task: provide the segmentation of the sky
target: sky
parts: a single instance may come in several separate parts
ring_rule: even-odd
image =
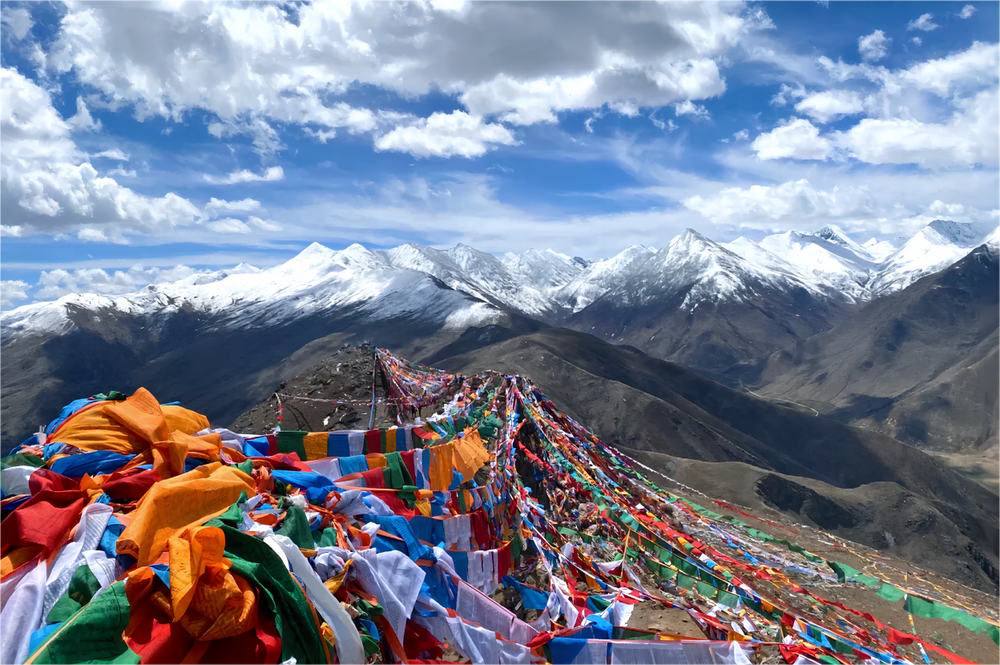
[[[998,112],[1000,4],[952,2],[605,3],[601,2],[503,3],[444,1],[396,3],[3,2],[0,30],[0,271],[3,309],[74,292],[130,293],[145,285],[248,262],[262,269],[286,261],[315,240],[335,250],[357,242],[376,250],[411,242],[445,248],[461,242],[494,254],[546,248],[591,259],[607,258],[636,243],[659,248],[689,227],[719,242],[837,224],[857,240],[906,238],[937,217],[995,227],[1000,219]]]

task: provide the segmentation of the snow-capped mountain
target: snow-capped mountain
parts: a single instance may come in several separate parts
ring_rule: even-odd
[[[897,251],[898,248],[890,242],[886,241],[880,241],[873,237],[861,245],[871,256],[881,261]]]
[[[625,303],[644,303],[650,296],[683,286],[691,289],[683,304],[752,297],[751,281],[804,289],[819,296],[864,301],[898,290],[923,276],[947,267],[984,241],[975,226],[937,219],[887,256],[891,244],[872,240],[861,246],[833,225],[814,233],[789,232],[767,236],[757,243],[743,238],[719,245],[690,230],[659,251],[636,245],[611,258],[590,263],[548,250],[529,250],[519,255],[509,254],[502,260],[463,244],[444,250],[412,244],[375,252],[356,244],[337,252],[315,243],[286,263],[263,271],[247,264],[211,273],[192,275],[178,281],[146,287],[137,293],[120,296],[73,294],[52,302],[39,302],[5,312],[0,320],[5,339],[18,332],[45,331],[62,334],[73,327],[68,312],[95,311],[133,316],[181,311],[212,317],[214,327],[246,328],[264,316],[279,324],[318,311],[347,307],[385,306],[379,299],[391,292],[410,292],[430,276],[481,304],[461,319],[473,325],[495,319],[503,309],[556,324],[572,312],[580,312],[603,296],[612,295]],[[428,304],[412,298],[395,309],[418,311]]]
[[[628,248],[612,258],[592,263],[579,272],[574,278],[553,294],[553,298],[558,302],[569,307],[575,312],[582,309],[622,281],[623,276],[629,274],[635,264],[640,263],[657,251],[641,245],[636,245]]]
[[[163,327],[174,313],[200,318],[206,331],[233,331],[284,325],[312,316],[348,311],[372,321],[414,316],[449,327],[493,324],[505,316],[503,308],[463,291],[443,287],[425,272],[395,267],[357,243],[337,252],[315,242],[290,261],[263,271],[244,264],[237,270],[194,276],[170,283],[148,286],[137,293],[120,296],[71,294],[54,301],[34,303],[3,314],[1,320],[4,344],[22,334],[60,335],[80,327],[80,317],[87,314],[107,320],[121,316],[142,321],[141,329]]]
[[[513,275],[501,261],[492,255],[461,244],[446,250],[441,250],[409,243],[380,254],[389,266],[423,272],[440,280],[451,288],[468,293],[484,301],[512,308],[532,316],[544,316],[561,309],[551,299],[539,290],[521,281]]]
[[[0,315],[0,340],[4,352],[3,426],[38,427],[30,413],[55,410],[77,395],[64,392],[139,387],[185,390],[221,410],[244,405],[217,399],[215,381],[231,381],[251,386],[231,400],[264,399],[270,377],[329,344],[368,338],[417,359],[544,325],[567,326],[723,377],[784,347],[832,327],[860,302],[898,289],[961,258],[982,241],[973,227],[937,220],[883,259],[886,243],[860,245],[832,226],[813,234],[775,234],[755,243],[742,238],[723,246],[689,230],[658,251],[640,245],[594,263],[548,251],[530,251],[503,260],[462,244],[447,250],[407,244],[387,251],[372,251],[358,244],[336,251],[314,243],[288,262],[262,271],[247,265],[149,286],[127,295],[75,294],[6,311]]]
[[[853,305],[853,299],[803,278],[776,257],[768,258],[769,266],[761,266],[689,229],[658,251],[640,253],[617,272],[615,284],[571,317],[566,325],[610,341],[628,344],[650,354],[715,374],[726,374],[730,369],[763,357],[784,346],[828,328],[840,320]],[[749,253],[759,250],[749,243],[739,243]]]
[[[870,297],[877,297],[900,290],[922,277],[941,270],[956,262],[985,241],[980,231],[975,226],[946,220],[935,220],[922,229],[882,263],[868,286]]]
[[[582,259],[576,261],[572,258],[549,249],[543,250],[530,249],[520,254],[507,253],[503,259],[503,263],[510,273],[523,283],[530,284],[550,296],[556,291],[567,284],[583,270],[587,267],[586,261]]]
[[[865,287],[877,262],[875,258],[836,227],[829,225],[816,234],[806,234],[793,231],[770,235],[760,241],[760,247],[795,267],[799,274],[816,283],[825,284],[856,299],[864,299]]]
[[[769,235],[756,244],[741,237],[725,246],[752,263],[777,269],[792,270],[801,280],[836,290],[862,302],[897,291],[926,275],[937,272],[954,263],[985,241],[980,230],[972,225],[937,219],[898,248],[889,242],[872,239],[860,246],[836,226],[828,226],[815,233],[789,232]]]

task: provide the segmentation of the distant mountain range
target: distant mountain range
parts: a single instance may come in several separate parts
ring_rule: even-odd
[[[315,243],[284,264],[262,271],[248,265],[147,287],[137,293],[120,296],[74,294],[5,311],[0,318],[4,371],[0,388],[3,447],[17,443],[37,428],[43,417],[75,397],[112,389],[132,390],[143,384],[157,394],[178,396],[215,419],[226,421],[269,394],[274,379],[305,363],[309,355],[341,343],[368,339],[416,359],[454,354],[548,326],[565,326],[678,363],[735,386],[774,354],[846,322],[871,301],[893,293],[962,259],[985,240],[972,226],[938,219],[898,246],[872,240],[860,245],[832,225],[812,234],[792,232],[769,236],[756,243],[742,238],[722,245],[689,229],[660,250],[634,246],[611,258],[592,262],[542,249],[500,258],[464,245],[443,250],[411,244],[375,252],[356,244],[337,252]]]

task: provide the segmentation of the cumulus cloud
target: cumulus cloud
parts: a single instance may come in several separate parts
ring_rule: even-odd
[[[204,181],[211,184],[224,185],[242,184],[260,182],[275,182],[283,180],[284,176],[283,167],[277,166],[268,168],[259,174],[246,169],[238,170],[230,173],[225,176],[214,176],[207,174],[203,174]]]
[[[107,177],[101,177],[71,138],[72,126],[53,108],[49,93],[14,69],[4,68],[0,70],[0,129],[3,139],[0,149],[0,214],[5,222],[3,234],[23,236],[38,233],[61,233],[87,227],[101,230],[110,240],[123,241],[126,233],[167,234],[176,226],[194,223],[200,218],[200,211],[189,201],[173,193],[158,198],[141,195]]]
[[[825,160],[833,154],[833,147],[827,139],[819,136],[819,130],[806,119],[792,118],[786,123],[781,125],[770,132],[759,135],[751,145],[752,150],[756,153],[759,159],[767,160],[789,158],[803,160]]]
[[[126,170],[121,166],[115,168],[108,171],[106,175],[111,176],[127,177],[132,178],[136,177],[136,172],[134,169],[130,170]]]
[[[996,89],[981,92],[973,97],[957,101],[958,111],[945,123],[926,123],[911,119],[888,119],[866,118],[850,129],[837,135],[835,140],[853,156],[862,161],[877,164],[916,164],[931,168],[947,167],[956,164],[981,164],[996,167],[998,159],[1000,115],[998,111],[998,94]]]
[[[795,88],[785,84],[781,84],[779,91],[770,101],[770,104],[781,107],[785,106],[793,99],[801,99],[807,95],[805,87],[800,84]]]
[[[30,287],[28,283],[21,280],[2,280],[0,283],[0,307],[9,307],[15,302],[29,298],[27,292]]]
[[[907,29],[912,30],[930,31],[941,27],[933,22],[933,15],[930,13],[925,13],[918,18],[909,22]]]
[[[13,8],[5,5],[0,11],[0,21],[4,29],[4,35],[15,41],[22,41],[33,25],[33,21],[28,10],[23,8]]]
[[[887,38],[882,30],[875,30],[873,33],[859,38],[858,43],[859,52],[864,60],[869,61],[876,61],[886,56],[888,47],[891,42],[891,38]]]
[[[958,16],[963,19],[967,19],[972,17],[977,11],[976,7],[969,5],[965,5],[961,11]]]
[[[119,148],[113,148],[89,155],[90,159],[96,159],[103,158],[120,161],[130,161],[130,156]]]
[[[493,3],[467,3],[458,10],[435,3],[304,4],[296,7],[294,20],[278,6],[254,3],[194,5],[141,3],[127,6],[70,6],[46,63],[55,72],[73,72],[82,83],[92,85],[117,103],[134,105],[137,116],[159,115],[176,121],[193,108],[203,108],[218,117],[209,128],[219,138],[246,133],[262,155],[283,149],[275,123],[298,123],[320,142],[331,139],[337,130],[384,133],[378,115],[334,100],[355,82],[379,86],[410,96],[436,88],[458,95],[470,115],[481,117],[501,114],[503,121],[518,124],[552,122],[557,112],[612,105],[657,106],[720,95],[726,88],[715,60],[751,32],[774,28],[762,8],[727,3],[648,3],[625,6],[601,2],[570,7],[556,3],[511,6]]]
[[[861,96],[857,92],[849,90],[828,90],[808,95],[795,105],[795,109],[821,123],[827,123],[834,119],[848,115],[858,114],[864,111]]]
[[[708,197],[694,196],[685,199],[681,202],[686,208],[696,211],[716,223],[739,223],[764,219],[774,221],[789,219],[838,217],[871,214],[875,208],[873,199],[866,189],[855,187],[834,187],[829,191],[816,188],[806,178],[796,181],[789,181],[777,186],[754,185],[746,188],[726,188]]]
[[[1000,78],[1000,45],[974,42],[971,46],[943,57],[915,63],[906,68],[894,70],[865,63],[855,65],[820,57],[818,62],[834,81],[865,80],[876,84],[878,89],[861,100],[861,107],[868,116],[849,129],[823,137],[845,154],[865,162],[877,164],[915,164],[928,168],[942,168],[958,165],[982,164],[990,167],[997,163],[997,85]],[[920,93],[930,92],[944,101],[944,113],[940,104],[928,105],[920,103]],[[852,97],[842,106],[821,109],[857,113],[857,98]],[[823,122],[824,116],[810,113],[816,121]],[[798,110],[809,114],[807,108],[796,106]]]
[[[230,201],[213,198],[202,208],[208,217],[217,217],[223,214],[243,214],[260,211],[262,207],[260,202],[256,200],[248,198],[238,201]]]
[[[964,214],[965,210],[964,206],[960,203],[950,204],[946,204],[940,200],[936,200],[928,207],[928,211],[931,215],[940,216],[958,216]]]
[[[102,128],[100,121],[95,121],[91,115],[82,97],[78,97],[76,102],[77,106],[77,113],[66,122],[74,129],[80,131],[98,131]]]
[[[998,69],[1000,69],[1000,45],[974,42],[968,49],[954,53],[942,58],[934,59],[915,64],[888,80],[889,85],[908,85],[921,90],[926,90],[943,97],[959,92],[989,86],[995,86],[998,79]]]
[[[138,264],[127,270],[119,270],[109,273],[99,268],[84,268],[73,270],[57,269],[49,271],[42,271],[36,289],[35,297],[42,300],[55,298],[74,293],[92,293],[110,296],[135,293],[145,285],[176,281],[197,274],[207,274],[208,270],[199,270],[182,265],[167,269],[155,268],[146,269]]]
[[[699,105],[694,103],[689,100],[685,100],[674,104],[674,111],[677,116],[689,115],[698,118],[702,118],[706,119],[710,118],[710,113],[703,105]]]
[[[922,46],[922,39],[918,36],[913,36],[910,41],[915,45],[918,46]]]
[[[252,229],[243,221],[233,218],[224,218],[207,224],[208,228],[217,233],[224,234],[234,234],[232,233],[244,234],[251,233]]]
[[[479,117],[475,117],[461,111],[455,111],[449,114],[435,113],[425,120],[420,118],[410,126],[396,128],[376,140],[375,145],[378,150],[402,152],[408,153],[418,158],[459,156],[468,158],[480,156],[497,145],[514,145],[518,143],[511,132],[500,124],[486,123]]]
[[[250,225],[263,231],[272,232],[277,232],[282,230],[282,225],[279,223],[272,220],[265,220],[255,216],[250,216],[247,221]]]
[[[748,140],[749,136],[749,133],[747,129],[743,129],[733,134],[733,139],[737,141],[742,140]]]

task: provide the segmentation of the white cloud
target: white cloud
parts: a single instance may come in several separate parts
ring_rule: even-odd
[[[375,145],[377,150],[404,152],[419,158],[460,156],[468,158],[480,156],[497,145],[514,145],[518,143],[509,130],[502,125],[484,123],[481,117],[474,117],[461,111],[455,111],[449,114],[435,113],[425,120],[420,118],[410,126],[396,128],[376,140]]]
[[[710,118],[710,114],[706,108],[702,105],[695,104],[689,100],[685,100],[674,104],[674,111],[677,116],[690,115],[696,118]]]
[[[248,224],[264,231],[273,232],[277,232],[282,230],[282,225],[272,220],[264,220],[255,216],[250,216],[248,219]]]
[[[792,118],[785,124],[781,125],[770,132],[759,135],[750,146],[760,159],[767,160],[789,158],[803,160],[825,160],[833,154],[833,146],[824,138],[820,137],[818,129],[807,120],[798,118]]]
[[[918,63],[898,73],[897,77],[898,81],[889,81],[901,85],[910,85],[921,90],[927,90],[942,97],[961,91],[989,86],[996,86],[1000,64],[1000,45],[974,42],[969,48],[941,58]]]
[[[767,186],[755,185],[745,188],[736,187],[723,189],[707,197],[696,195],[681,201],[686,208],[696,211],[716,223],[738,223],[765,224],[790,218],[794,219],[839,217],[871,214],[875,207],[872,197],[864,188],[852,187],[843,188],[835,186],[829,191],[815,188],[806,178],[796,181],[789,181],[777,186]]]
[[[0,306],[5,307],[11,306],[14,302],[27,299],[28,297],[27,290],[31,287],[28,283],[21,280],[2,280],[0,283]],[[4,8],[5,13],[7,8]]]
[[[809,116],[820,123],[827,123],[834,119],[844,116],[858,114],[864,111],[861,97],[857,92],[850,90],[838,90],[834,89],[811,94],[802,99],[795,107],[796,110]]]
[[[846,153],[862,161],[879,164],[916,164],[928,168],[944,168],[958,165],[981,164],[991,167],[997,163],[997,119],[996,99],[1000,70],[1000,45],[974,42],[969,48],[938,58],[916,63],[905,69],[892,70],[868,64],[852,65],[822,57],[817,60],[835,81],[862,79],[875,83],[879,88],[861,101],[867,116],[851,129],[825,138]],[[926,102],[924,92],[930,92],[943,100],[945,104]]]
[[[733,139],[737,141],[742,140],[749,140],[749,133],[747,129],[743,129],[733,134]]]
[[[207,223],[208,228],[217,233],[237,233],[242,234],[251,233],[252,229],[248,225],[242,221],[234,218],[227,218]]]
[[[268,168],[260,174],[256,174],[246,169],[238,170],[221,177],[204,174],[202,179],[210,184],[225,185],[239,184],[259,182],[274,182],[283,180],[284,176],[283,167],[277,166]]]
[[[892,42],[891,38],[887,38],[882,30],[875,30],[873,33],[859,38],[858,43],[859,52],[865,61],[874,61],[883,58],[887,53],[888,46]]]
[[[23,8],[15,8],[4,6],[0,11],[0,21],[4,28],[4,35],[9,37],[16,41],[21,41],[34,24],[29,11]]]
[[[0,215],[7,224],[3,234],[23,236],[38,233],[59,233],[87,227],[102,230],[109,239],[120,243],[128,233],[169,234],[176,226],[194,223],[201,217],[198,208],[185,199],[171,192],[160,198],[144,196],[122,186],[110,177],[101,177],[71,138],[72,127],[54,110],[48,93],[13,69],[3,68],[0,72],[0,133],[3,139],[0,148]]]
[[[922,46],[922,39],[918,36],[913,36],[910,41],[915,45],[919,47],[920,46]]]
[[[933,22],[933,15],[930,13],[925,13],[918,18],[909,22],[907,29],[912,30],[930,31],[941,27]]]
[[[170,268],[154,268],[146,269],[139,265],[135,265],[127,270],[117,270],[110,274],[101,268],[84,268],[73,270],[58,269],[41,272],[35,297],[41,300],[57,298],[71,293],[93,293],[110,296],[134,293],[146,285],[175,281],[192,275],[210,272],[205,270],[198,270],[182,265]]]
[[[77,97],[77,113],[67,121],[71,127],[79,131],[99,131],[101,128],[101,123],[93,119],[82,97]]]
[[[866,118],[850,129],[837,136],[834,140],[859,160],[876,164],[917,164],[930,168],[937,168],[960,164],[982,164],[992,167],[997,166],[1000,118],[998,112],[998,93],[995,89],[981,92],[973,97],[955,102],[958,109],[949,121],[941,123],[926,123],[910,119],[884,119]]]
[[[208,217],[217,217],[223,214],[243,214],[260,211],[262,207],[260,202],[256,200],[248,198],[238,201],[233,201],[221,200],[213,197],[204,207],[204,211]]]
[[[89,159],[104,158],[120,161],[130,161],[130,156],[119,148],[113,148],[89,155]]]
[[[91,228],[84,228],[78,231],[77,236],[78,239],[85,242],[99,242],[103,243],[108,242],[108,239],[104,232],[100,230]]]
[[[928,207],[928,211],[931,215],[940,216],[956,216],[964,214],[965,210],[963,205],[959,203],[953,204],[946,204],[940,200],[936,200]]]
[[[965,5],[961,11],[958,16],[963,19],[968,19],[972,17],[976,13],[977,9],[972,5]]]
[[[673,121],[672,119],[669,119],[665,122],[661,121],[652,114],[651,113],[650,118],[654,125],[659,129],[671,133],[677,129],[677,125]]]
[[[132,178],[136,177],[136,170],[127,170],[120,166],[115,168],[108,171],[106,175],[110,177],[115,176],[127,177]]]
[[[793,99],[801,99],[807,95],[805,87],[799,84],[797,88],[793,88],[786,84],[781,84],[778,93],[769,101],[773,105],[781,107],[786,105]]]
[[[457,10],[432,3],[305,4],[296,6],[294,22],[279,6],[252,3],[243,5],[139,4],[126,7],[70,6],[46,63],[60,73],[71,70],[82,83],[92,85],[117,103],[133,104],[138,118],[156,114],[178,121],[189,109],[203,108],[219,117],[212,130],[219,137],[248,133],[261,154],[270,154],[282,148],[275,122],[308,125],[319,142],[332,137],[331,131],[372,132],[381,128],[375,113],[329,100],[356,82],[384,87],[406,95],[425,94],[435,86],[462,99],[472,116],[503,115],[505,121],[521,124],[552,121],[555,112],[613,105],[655,106],[718,95],[726,89],[715,61],[749,33],[774,28],[763,9],[734,3],[652,3],[630,6],[596,3],[570,8],[559,4],[507,6],[493,3],[467,3]]]

